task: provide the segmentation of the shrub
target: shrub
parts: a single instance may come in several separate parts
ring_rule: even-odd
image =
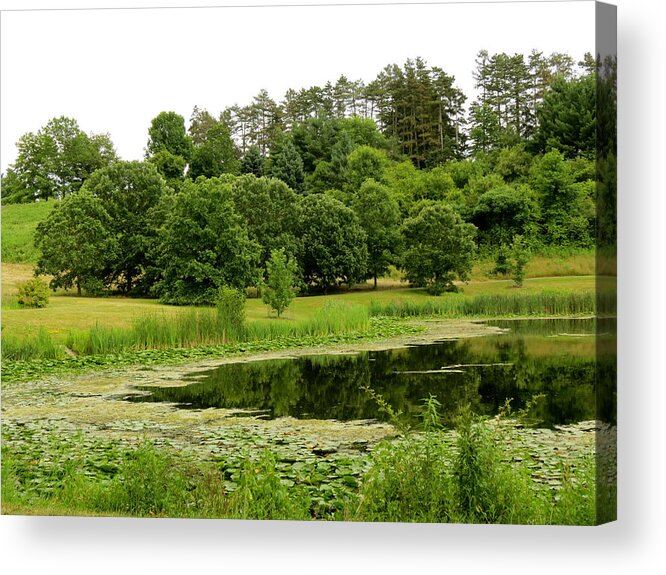
[[[511,249],[514,262],[512,278],[516,287],[522,287],[525,275],[525,267],[529,261],[530,257],[530,252],[522,236],[517,235],[514,238]]]
[[[216,303],[219,332],[224,333],[226,341],[238,341],[243,339],[245,334],[245,294],[238,290],[226,286],[219,289]]]
[[[49,289],[47,284],[39,278],[33,278],[18,284],[18,293],[17,300],[20,305],[24,307],[32,307],[41,308],[47,306],[49,299]]]
[[[510,249],[505,244],[501,244],[495,259],[495,266],[491,272],[492,277],[500,275],[504,276],[508,276],[512,270]]]

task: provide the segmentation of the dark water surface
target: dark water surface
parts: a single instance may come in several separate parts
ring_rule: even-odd
[[[136,387],[150,393],[132,397],[129,401],[172,402],[186,409],[235,408],[266,418],[283,417],[348,420],[369,419],[387,420],[363,387],[370,386],[412,424],[417,424],[422,400],[432,394],[441,403],[444,419],[450,421],[462,404],[469,403],[476,413],[492,416],[510,398],[515,409],[522,408],[535,394],[545,394],[532,414],[545,426],[595,419],[595,321],[587,319],[570,320],[545,320],[493,321],[488,323],[508,330],[505,334],[443,342],[394,350],[365,352],[353,355],[322,355],[224,365],[218,368],[185,378],[192,383],[181,387]],[[614,332],[614,320],[605,320],[608,325],[596,324],[599,333]]]

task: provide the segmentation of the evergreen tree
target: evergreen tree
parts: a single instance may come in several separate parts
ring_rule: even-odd
[[[304,177],[303,162],[301,157],[293,143],[292,138],[288,136],[283,136],[276,141],[271,150],[267,165],[267,174],[272,177],[280,179],[284,182],[293,190],[298,193],[302,192],[304,188]]]
[[[258,147],[256,146],[250,146],[240,162],[240,174],[250,174],[259,177],[264,176],[264,160]]]

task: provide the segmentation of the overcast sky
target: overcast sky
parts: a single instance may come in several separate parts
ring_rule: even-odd
[[[548,54],[554,51],[567,52],[578,61],[586,51],[594,52],[594,2],[535,2],[422,5],[342,6],[120,10],[39,11],[3,12],[1,23],[1,171],[16,160],[15,143],[22,134],[40,129],[51,118],[64,115],[75,118],[84,132],[109,133],[122,159],[142,159],[150,120],[161,111],[174,110],[188,119],[195,104],[215,115],[234,102],[245,106],[262,87],[279,101],[287,89],[321,85],[344,74],[351,79],[372,80],[385,65],[420,56],[455,77],[457,85],[469,96],[473,96],[472,72],[477,51],[529,53],[534,48]]]

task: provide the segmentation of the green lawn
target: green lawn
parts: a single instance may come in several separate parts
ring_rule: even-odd
[[[38,223],[45,219],[57,203],[55,200],[48,202],[38,202],[26,204],[2,205],[2,263],[36,263],[39,254],[34,246],[34,233]]]
[[[85,329],[97,323],[106,327],[129,327],[135,318],[153,314],[174,314],[181,313],[188,308],[163,305],[156,300],[119,297],[78,297],[68,294],[51,296],[49,306],[41,309],[23,309],[3,304],[2,317],[2,326],[5,333],[20,336],[35,332],[43,326],[56,341],[63,341],[69,331]],[[297,297],[279,321],[290,321],[307,319],[329,302],[367,305],[371,302],[389,303],[395,300],[414,300],[423,302],[433,298],[420,289],[402,288],[377,290],[357,290],[324,296]],[[520,293],[533,293],[545,290],[568,292],[592,291],[594,287],[594,276],[527,279]],[[472,282],[462,287],[466,295],[511,293],[514,289],[510,280],[494,280],[490,281]],[[269,308],[259,299],[248,299],[246,304],[247,316],[249,321],[268,318]]]

